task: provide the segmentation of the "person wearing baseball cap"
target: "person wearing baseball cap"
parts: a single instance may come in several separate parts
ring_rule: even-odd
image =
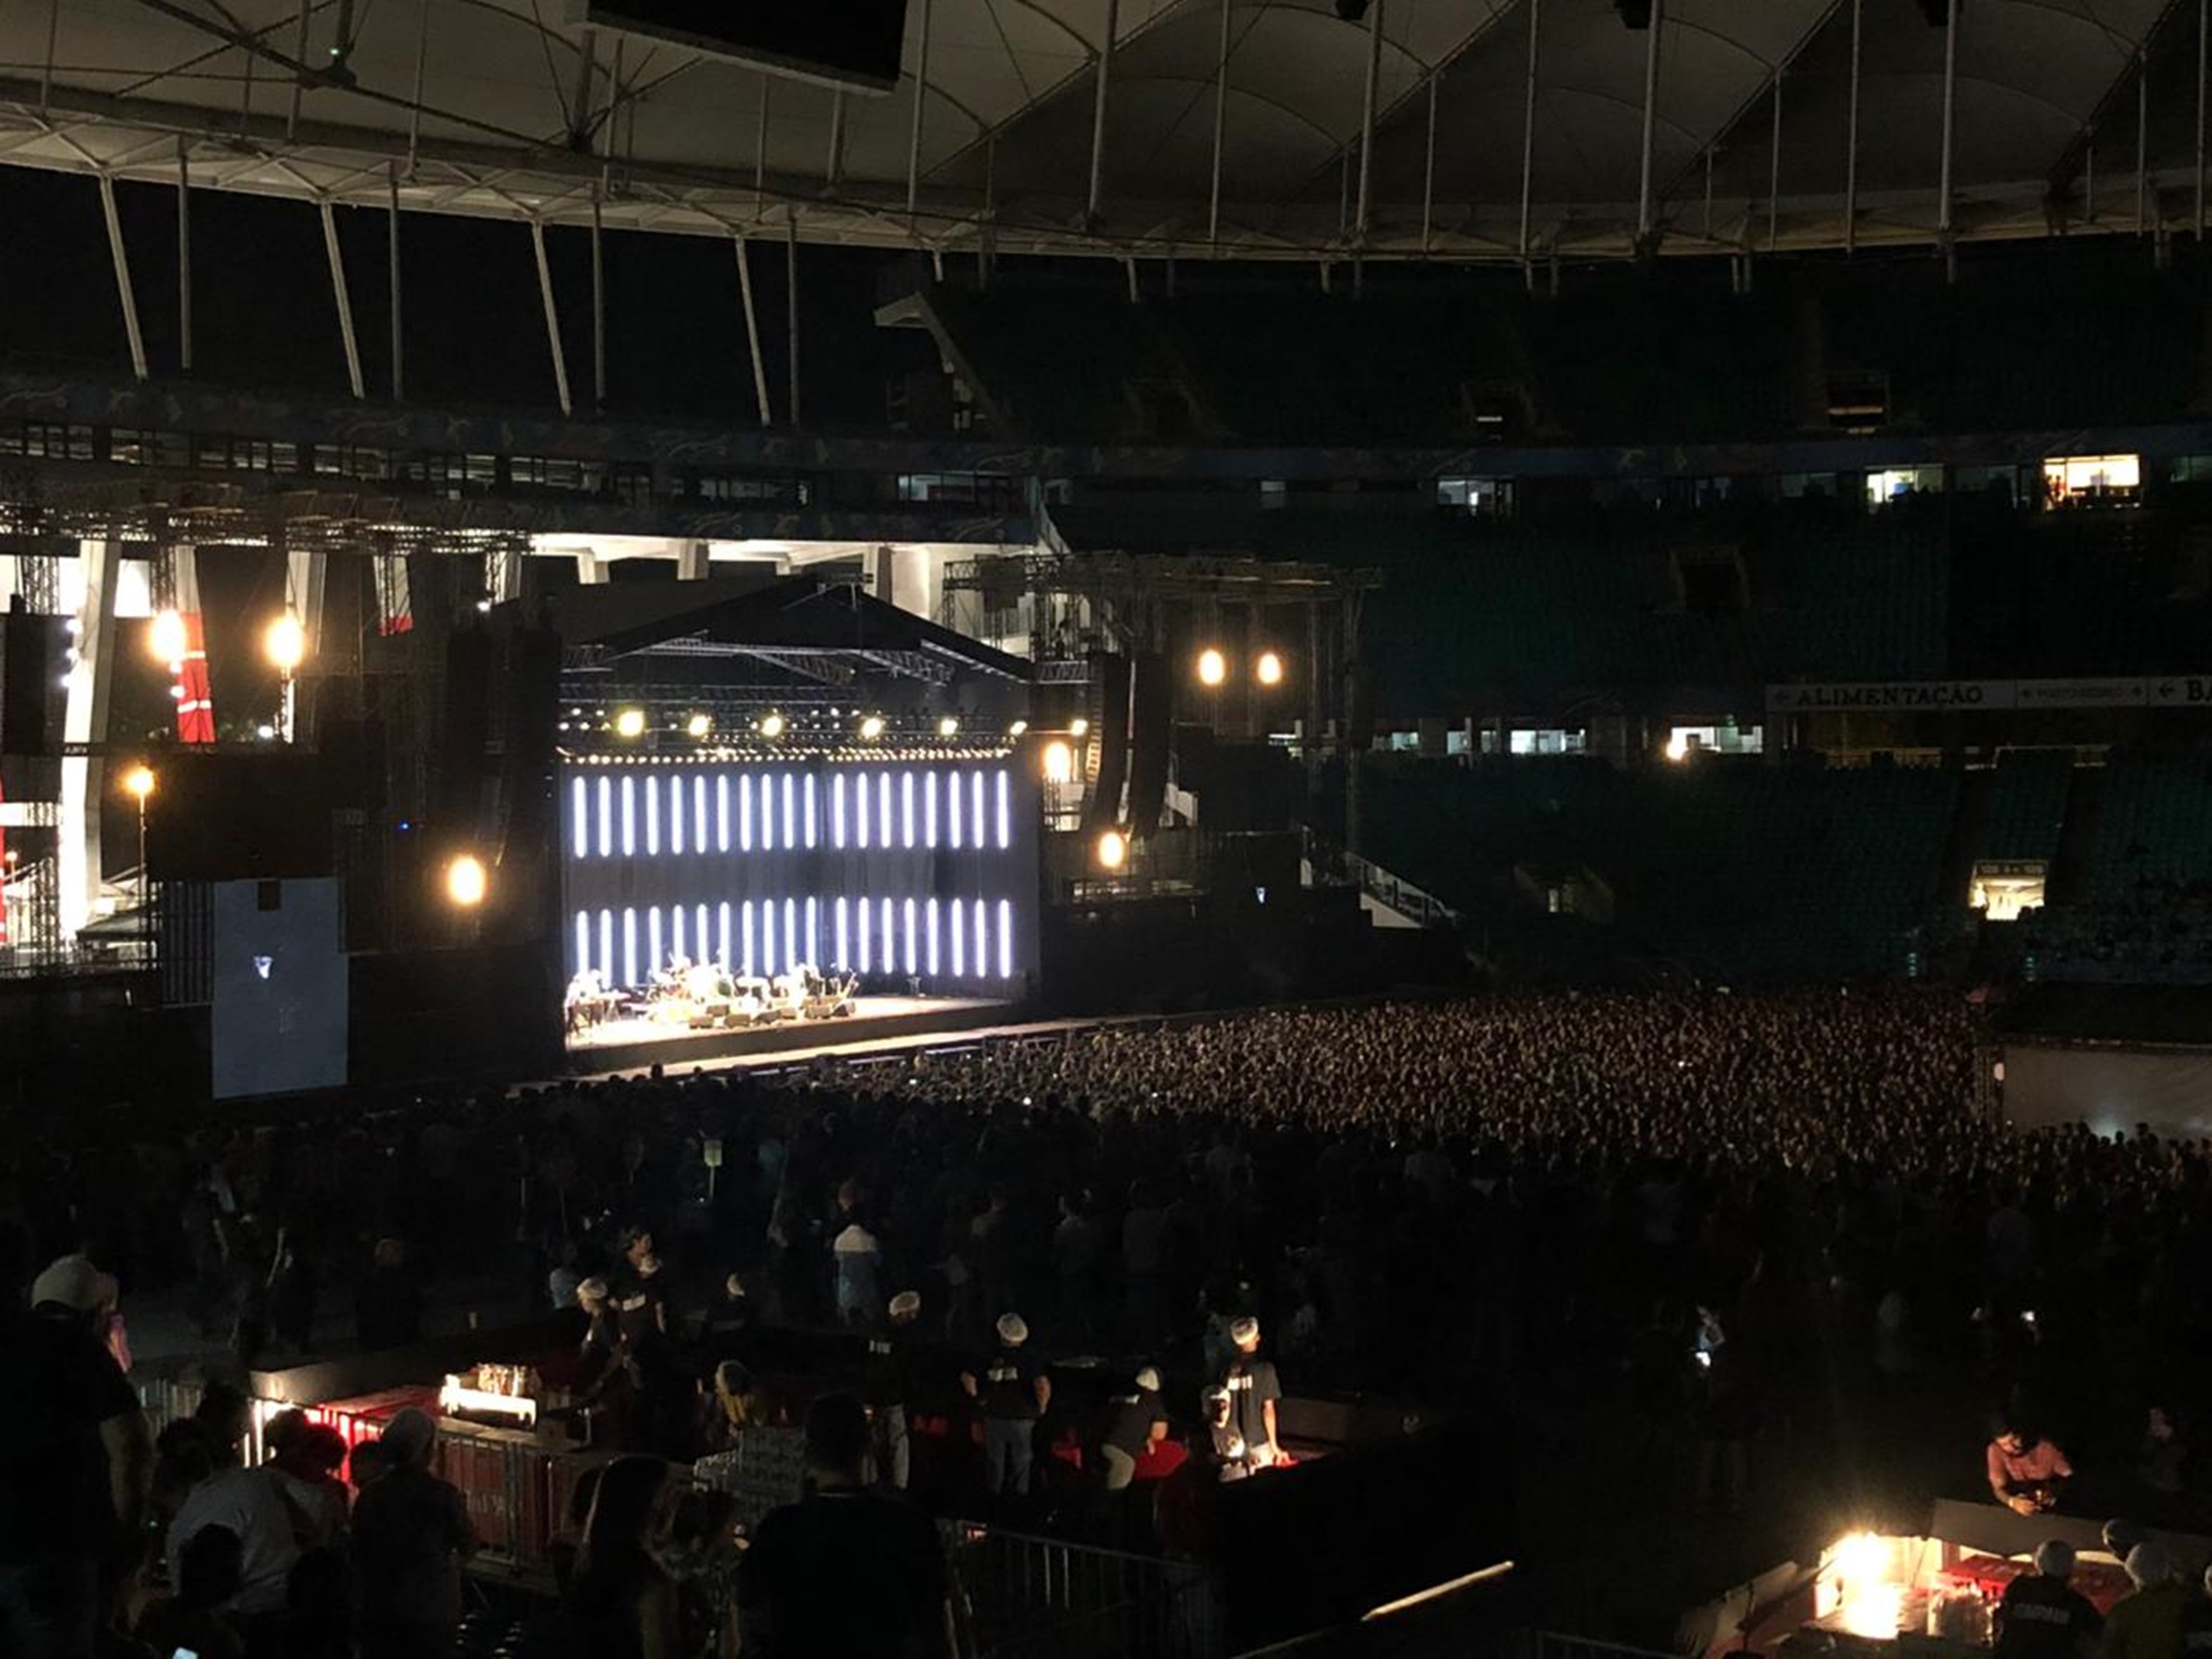
[[[1147,1364],[1134,1374],[1132,1388],[1110,1397],[1109,1423],[1099,1449],[1105,1488],[1109,1492],[1123,1491],[1132,1484],[1138,1462],[1152,1447],[1166,1439],[1170,1428],[1162,1396],[1162,1378],[1157,1368]]]
[[[2087,1599],[2069,1587],[2076,1555],[2072,1546],[2062,1539],[2047,1540],[2034,1552],[2034,1572],[2016,1577],[2008,1583],[1993,1614],[1995,1653],[2002,1659],[2073,1659],[2089,1650],[2102,1630],[2103,1620]]]
[[[1282,1455],[1277,1431],[1278,1407],[1282,1395],[1278,1373],[1272,1362],[1258,1357],[1261,1329],[1256,1318],[1246,1315],[1231,1321],[1228,1332],[1235,1352],[1221,1383],[1231,1397],[1232,1425],[1248,1448],[1254,1466],[1263,1468],[1280,1461]]]
[[[863,1374],[862,1401],[869,1413],[872,1447],[878,1474],[896,1491],[904,1492],[908,1486],[911,1449],[907,1410],[913,1390],[915,1338],[922,1303],[919,1293],[908,1289],[892,1296],[886,1305],[884,1321],[868,1340]]]
[[[1026,1322],[1018,1312],[1003,1313],[995,1323],[1000,1346],[978,1370],[963,1370],[961,1380],[967,1395],[979,1401],[984,1419],[988,1490],[993,1496],[1027,1494],[1031,1474],[1034,1431],[1051,1401],[1050,1377],[1023,1351],[1030,1335]]]

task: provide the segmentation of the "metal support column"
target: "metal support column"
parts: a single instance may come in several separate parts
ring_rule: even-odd
[[[1109,88],[1118,23],[1119,0],[1107,0],[1103,38],[1097,58],[1086,224],[1095,225],[1098,218],[1103,195],[1104,152]]]
[[[102,172],[97,179],[118,293],[135,378],[142,382],[149,378],[149,366],[129,268],[127,251],[121,229],[112,177]]]
[[[1425,258],[1431,246],[1437,123],[1440,73],[1431,73],[1428,82],[1421,216],[1421,252]]]
[[[1368,10],[1368,53],[1364,82],[1355,228],[1357,240],[1364,247],[1370,227],[1371,200],[1371,156],[1386,0],[1372,0]]]
[[[1651,234],[1654,221],[1653,191],[1653,162],[1659,46],[1662,27],[1663,0],[1652,0],[1647,33],[1641,132],[1638,234],[1640,241]]]
[[[2200,243],[2206,234],[2207,74],[2208,23],[2212,23],[2212,6],[2205,0],[2198,0],[2197,13],[2197,94],[2194,161],[2194,232]]]
[[[1858,167],[1858,144],[1862,71],[1863,0],[1851,0],[1851,25],[1847,115],[1847,145],[1844,231],[1845,252],[1855,252]]]
[[[915,91],[909,139],[906,204],[910,229],[917,212],[921,156],[928,82],[933,0],[921,0],[920,18],[918,53],[915,73]]]
[[[178,246],[178,296],[179,337],[179,358],[180,369],[188,374],[193,368],[193,307],[190,198],[191,182],[189,161],[190,140],[180,137],[178,142],[177,227]]]
[[[1773,103],[1771,143],[1767,247],[1770,252],[1774,252],[1778,245],[1778,216],[1779,177],[1781,163],[1784,68],[1778,64],[1773,82]]]
[[[407,165],[409,177],[412,177],[419,147],[429,36],[430,16],[433,0],[419,0],[418,36],[413,76],[413,91],[410,111]],[[249,54],[249,67],[252,60]]]
[[[103,746],[107,736],[109,704],[117,640],[116,599],[121,547],[114,542],[94,539],[79,543],[79,559],[85,586],[74,646],[79,655],[66,680],[64,738],[81,750],[61,762],[60,833],[57,850],[60,927],[65,935],[75,935],[91,918],[101,881],[101,809],[106,791],[106,762],[82,751]]]
[[[1519,220],[1518,255],[1526,276],[1529,256],[1530,204],[1533,173],[1533,153],[1538,81],[1538,46],[1541,0],[1528,0],[1528,31],[1525,91]]]
[[[318,204],[351,394],[356,399],[365,398],[365,386],[346,275],[335,222],[333,204],[326,198]]]
[[[564,349],[542,220],[531,221],[532,246],[559,407],[565,417],[573,412]]]
[[[1231,46],[1231,0],[1221,0],[1212,128],[1209,198],[1208,238],[1210,246],[1218,252],[1223,155],[1224,144],[1227,79]]]
[[[1951,0],[1946,9],[1942,111],[1942,140],[1939,177],[1938,232],[1947,241],[1952,228],[1956,39],[1960,0]]]
[[[799,271],[799,261],[795,208],[787,208],[787,256],[789,401],[790,420],[794,429],[801,422],[800,335]]]
[[[765,376],[761,337],[751,283],[746,240],[741,236],[733,239],[741,302],[750,355],[752,379],[761,424],[764,428],[773,424],[769,391]]]
[[[841,185],[845,137],[846,104],[844,91],[841,88],[834,90],[824,177],[826,186],[834,191]]]
[[[404,398],[399,189],[399,163],[395,161],[391,166],[388,186],[387,224],[391,396],[396,403]]]
[[[2136,234],[2140,236],[2147,232],[2148,226],[2148,189],[2147,144],[2148,78],[2147,59],[2139,52],[2136,73],[2137,97],[2136,167]]]
[[[605,299],[603,250],[602,205],[599,193],[595,190],[592,205],[590,257],[591,260],[592,340],[593,410],[603,409],[606,388],[606,353]]]

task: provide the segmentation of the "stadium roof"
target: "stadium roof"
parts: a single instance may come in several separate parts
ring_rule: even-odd
[[[1656,29],[1626,27],[1635,0],[1377,0],[1349,21],[1335,0],[908,0],[904,76],[888,96],[838,92],[637,38],[595,37],[562,21],[562,0],[21,0],[0,8],[0,162],[173,183],[183,140],[195,185],[385,207],[394,181],[404,209],[585,223],[702,234],[763,234],[868,246],[1127,257],[1543,258],[1620,256],[1645,243],[1670,252],[1916,242],[2044,234],[2059,222],[2118,231],[2202,222],[2201,8],[2175,0],[1960,0],[1949,27],[1945,0],[1652,0]]]

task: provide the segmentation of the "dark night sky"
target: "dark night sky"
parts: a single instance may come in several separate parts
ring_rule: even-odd
[[[244,386],[345,392],[345,372],[317,212],[309,204],[201,191],[193,192],[195,376]],[[525,225],[415,213],[403,219],[404,305],[409,399],[467,404],[552,406],[556,400],[529,234]],[[733,255],[726,240],[609,232],[605,239],[610,410],[756,422]],[[88,178],[0,167],[0,356],[14,362],[128,374],[129,361],[95,185]],[[878,276],[896,256],[824,247],[800,248],[803,393],[808,425],[833,428],[881,427],[888,367],[927,359],[920,340],[874,327]],[[161,187],[123,183],[117,192],[149,359],[157,377],[177,373],[175,194]],[[370,395],[388,388],[387,246],[383,213],[340,208],[337,217]],[[588,408],[591,377],[588,234],[557,226],[547,234],[577,407]],[[785,254],[780,242],[753,246],[752,270],[775,411],[786,411]]]

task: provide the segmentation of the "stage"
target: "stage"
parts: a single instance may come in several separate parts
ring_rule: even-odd
[[[799,1018],[738,1029],[696,1030],[647,1019],[617,1019],[600,1023],[568,1038],[567,1048],[571,1071],[598,1074],[734,1059],[767,1060],[792,1058],[823,1048],[946,1033],[989,1024],[1003,1018],[1015,1005],[1000,1000],[891,996],[860,996],[853,1015],[835,1018]]]

